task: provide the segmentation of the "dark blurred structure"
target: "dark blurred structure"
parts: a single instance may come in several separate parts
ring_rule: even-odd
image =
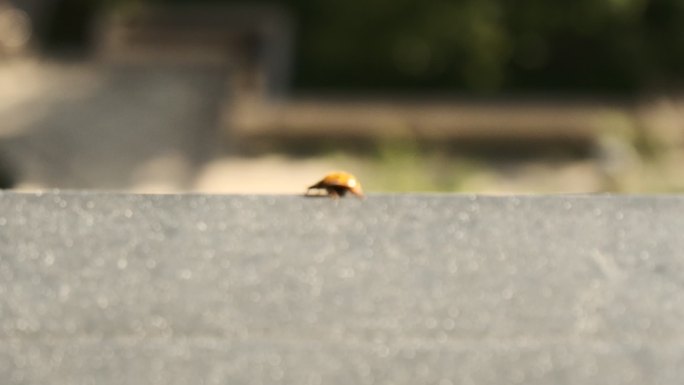
[[[87,47],[93,44],[93,22],[101,9],[135,9],[141,6],[152,6],[158,9],[171,6],[189,6],[208,10],[240,6],[252,9],[268,4],[290,10],[297,23],[295,81],[299,88],[415,90],[436,90],[458,92],[545,91],[562,92],[622,92],[681,85],[684,75],[684,8],[679,0],[630,0],[598,1],[584,0],[566,4],[553,4],[536,0],[524,0],[513,3],[502,0],[430,0],[393,2],[352,0],[341,2],[314,2],[299,0],[286,0],[267,2],[252,0],[208,0],[200,3],[188,0],[109,0],[100,2],[83,0],[5,0],[26,11],[34,21],[36,38],[43,48]],[[242,29],[251,24],[260,32],[250,38],[262,39],[270,28],[271,38],[289,29],[276,26],[272,28],[247,15],[224,19],[219,13],[202,19],[209,25],[221,24],[225,29]],[[147,19],[150,28],[163,19],[160,15]],[[275,41],[271,48],[289,42]],[[198,14],[194,9],[185,14]]]
[[[297,82],[300,87],[346,89],[408,89],[483,92],[507,91],[602,92],[636,91],[653,87],[669,87],[675,82],[680,84],[684,77],[684,6],[680,0],[626,0],[604,1],[583,0],[560,4],[536,0],[509,1],[503,0],[466,0],[376,1],[354,0],[334,2],[315,2],[299,0],[284,0],[277,3],[288,5],[299,22]],[[195,3],[189,0],[157,1],[157,3]],[[233,3],[233,1],[212,1],[216,3]],[[263,3],[259,1],[240,1],[244,3]]]
[[[533,0],[510,2],[503,0],[467,0],[377,1],[351,0],[340,2],[315,2],[300,0],[286,0],[267,2],[256,0],[206,0],[201,4],[222,5],[279,5],[291,11],[297,23],[297,59],[295,69],[296,85],[304,89],[433,90],[464,92],[539,91],[568,92],[626,92],[681,84],[684,74],[684,6],[679,0],[624,0],[602,1],[583,0],[562,4]],[[94,2],[82,0],[53,1],[52,8],[70,15],[73,22],[92,11]],[[108,0],[107,5],[198,5],[194,0]],[[54,23],[51,40],[77,36],[78,23]]]
[[[132,64],[153,61],[161,63],[181,63],[190,64],[213,63],[228,65],[237,92],[260,92],[262,96],[282,95],[289,89],[291,69],[292,34],[293,28],[289,14],[281,8],[272,6],[234,6],[182,4],[178,5],[141,7],[129,12],[116,12],[99,26],[100,58],[109,61]]]

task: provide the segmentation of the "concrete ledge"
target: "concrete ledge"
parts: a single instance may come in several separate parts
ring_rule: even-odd
[[[684,197],[581,196],[489,197],[443,195],[395,195],[333,201],[290,196],[133,195],[96,193],[48,193],[36,195],[0,192],[0,376],[6,384],[140,383],[145,384],[390,384],[608,384],[678,384],[684,376],[684,235]]]

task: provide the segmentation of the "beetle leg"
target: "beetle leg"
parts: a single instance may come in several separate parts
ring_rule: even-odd
[[[333,187],[327,187],[326,190],[329,196],[334,199],[339,199],[340,195],[337,190]]]

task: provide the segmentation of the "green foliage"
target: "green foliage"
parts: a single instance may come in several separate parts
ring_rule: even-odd
[[[447,192],[460,191],[464,180],[482,172],[482,168],[475,159],[469,159],[465,157],[457,157],[445,151],[436,150],[431,146],[423,146],[417,141],[405,139],[387,139],[378,143],[375,155],[364,159],[363,164],[356,167],[365,170],[361,175],[365,185],[370,191],[389,192],[424,191],[425,192]]]
[[[563,3],[540,0],[423,0],[419,1],[355,0],[313,2],[301,0],[290,0],[301,21],[298,81],[303,86],[318,87],[442,89],[456,91],[485,92],[515,90],[628,91],[680,81],[684,72],[684,2],[676,0],[579,0]]]

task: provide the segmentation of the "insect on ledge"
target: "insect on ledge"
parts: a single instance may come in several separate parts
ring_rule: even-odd
[[[311,194],[311,190],[324,190],[327,196],[336,199],[344,196],[348,193],[350,193],[361,199],[365,198],[361,185],[357,178],[348,172],[340,171],[328,173],[323,179],[307,188],[305,196],[321,196],[321,194]]]

